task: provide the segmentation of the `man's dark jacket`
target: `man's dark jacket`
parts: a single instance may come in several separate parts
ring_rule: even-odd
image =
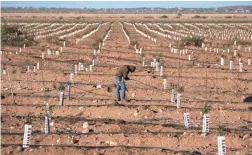
[[[122,77],[125,79],[129,79],[128,76],[129,72],[131,72],[131,73],[135,71],[136,67],[135,66],[123,65],[125,66],[121,66],[117,71],[116,76],[121,78]]]

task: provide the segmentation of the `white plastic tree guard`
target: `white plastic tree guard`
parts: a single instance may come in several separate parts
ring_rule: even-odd
[[[248,66],[252,65],[251,64],[251,59],[249,57],[248,62]]]
[[[221,57],[221,65],[224,66],[224,59],[225,58]]]
[[[156,69],[156,73],[157,72],[159,71],[159,67],[160,63],[158,62],[157,61],[155,65]]]
[[[33,68],[33,72],[36,72],[36,66],[34,64]]]
[[[142,60],[142,65],[144,68],[145,64],[145,57],[143,57]]]
[[[139,52],[138,48],[137,50],[136,48],[136,54],[140,53]]]
[[[24,50],[26,48],[26,44],[24,44],[23,46]]]
[[[64,40],[63,44],[64,48],[66,44]]]
[[[188,55],[188,60],[191,61],[191,55]]]
[[[42,54],[41,58],[44,59],[44,52],[42,52]]]
[[[45,116],[45,132],[44,130],[45,134],[50,134],[50,120],[48,116]]]
[[[68,90],[67,88],[68,95],[68,99],[70,99],[71,91],[71,87],[72,86],[68,85]]]
[[[61,47],[60,50],[61,54],[63,51],[63,47]]]
[[[226,149],[225,136],[219,136],[217,137],[218,145],[218,155],[226,155],[227,154]]]
[[[242,59],[240,57],[238,60],[240,64],[242,60]]]
[[[229,70],[232,70],[233,68],[233,61],[230,61]]]
[[[74,73],[71,72],[70,75],[70,82],[73,83],[74,81]]]
[[[22,53],[22,49],[20,47],[19,52]]]
[[[93,71],[93,65],[90,65],[90,69],[89,67],[90,71]]]
[[[50,105],[51,104],[47,103],[46,104],[47,115],[51,117],[51,114]]]
[[[81,71],[81,67],[82,63],[80,61],[78,64],[78,71]]]
[[[6,75],[7,73],[6,69],[3,69],[2,72],[3,75]]]
[[[76,63],[74,66],[74,72],[76,76],[78,72],[78,65]]]
[[[235,49],[234,51],[234,54],[232,55],[236,56],[237,53]]]
[[[209,133],[209,114],[204,114],[203,117],[203,129],[202,130],[203,134],[205,134]]]
[[[180,108],[181,106],[181,95],[183,94],[178,93],[177,96],[177,108]]]
[[[30,67],[28,65],[27,67],[27,72],[31,71],[30,70]]]
[[[25,148],[28,148],[30,144],[30,140],[32,131],[32,125],[25,124],[24,134],[23,139],[23,146],[21,147]]]
[[[140,54],[142,54],[142,48],[140,48],[139,53]]]
[[[60,102],[59,102],[62,107],[64,104],[64,92],[61,91],[60,94]]]
[[[167,88],[167,79],[165,77],[163,80],[163,87],[165,91]]]
[[[84,65],[82,63],[80,67],[81,69],[82,72],[84,69]]]
[[[94,52],[94,56],[98,55],[97,54],[96,50],[95,48],[93,54]]]
[[[55,55],[59,55],[60,54],[59,51],[55,51]]]
[[[238,50],[242,49],[241,48],[240,44],[239,46],[238,44]]]
[[[92,60],[92,66],[95,66],[95,60]]]
[[[163,66],[160,66],[160,76],[163,76]]]
[[[189,113],[184,113],[184,122],[185,128],[190,128],[191,126],[191,122]]]
[[[153,62],[151,62],[151,67],[155,67],[155,63]]]
[[[176,89],[172,88],[171,93],[171,102],[174,103],[175,101],[175,90]]]
[[[243,63],[239,63],[239,72],[243,72]]]

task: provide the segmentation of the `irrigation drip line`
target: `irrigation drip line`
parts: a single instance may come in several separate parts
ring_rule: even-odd
[[[131,109],[132,108],[134,109],[139,107],[144,108],[157,107],[161,107],[167,109],[177,109],[177,106],[169,105],[158,105],[154,104],[148,105],[119,105],[115,103],[109,104],[88,104],[90,105],[84,104],[68,104],[70,105],[65,104],[64,107],[120,107],[126,107]],[[42,104],[1,104],[2,106],[11,107],[9,106],[18,107],[43,107],[46,105]],[[226,110],[240,112],[245,112],[248,110],[244,109],[239,109],[225,108],[221,110]],[[199,108],[193,107],[183,107],[183,106],[179,109],[196,110],[202,110],[203,107],[197,107]],[[51,107],[63,107],[60,105],[55,105],[51,104]],[[210,105],[207,106],[210,108],[212,109],[210,110],[219,110],[211,107],[213,106]]]
[[[138,89],[143,90],[141,89],[147,90],[151,90],[155,89],[157,93],[157,91],[166,92],[168,92],[173,88],[169,87],[168,86],[166,90],[157,88],[148,89],[145,87],[136,87],[135,85],[127,84],[130,86],[134,87],[134,89]],[[221,94],[237,95],[241,95],[250,96],[252,95],[251,93],[244,93],[234,92],[230,91],[222,90]],[[94,93],[93,94],[90,90],[88,91],[75,87],[74,87],[75,89],[82,90],[82,92],[75,93],[75,95],[83,95],[83,93],[87,93],[87,92],[92,94],[97,95],[108,97],[112,97],[110,96],[105,95]],[[98,89],[95,87],[99,84],[93,83],[80,83],[76,82],[78,83],[72,83],[76,85],[75,86],[79,85],[80,86],[87,86],[89,85],[94,87],[96,88],[91,90],[94,90]],[[15,96],[18,94],[29,94],[29,95],[26,96],[30,96],[30,94],[34,94],[38,94],[43,92],[45,91],[39,91],[33,92],[35,91],[27,92],[20,92],[16,91],[18,92],[14,92]],[[215,93],[215,92],[211,90],[207,91],[208,90],[204,90],[199,92],[204,93]],[[102,85],[103,88],[113,87],[115,85],[113,84],[109,85]],[[199,91],[197,90],[192,90],[190,91],[183,94],[189,93],[198,93]],[[52,83],[67,84],[67,85],[70,83],[66,82],[54,82]],[[2,94],[9,94],[9,92],[7,91],[2,91]],[[188,96],[184,95],[184,97],[190,98],[190,96]],[[32,82],[37,82],[35,81],[29,81]],[[45,81],[46,82],[52,82],[50,81]],[[43,82],[43,81],[39,81],[39,82]],[[148,86],[147,84],[146,86]]]
[[[142,150],[157,149],[163,152],[166,151],[166,152],[183,153],[190,154],[191,152],[192,151],[182,150],[174,150],[167,148],[162,147],[146,146],[128,146],[124,145],[108,146],[97,146],[99,145],[91,146],[75,145],[54,145],[56,144],[49,145],[33,144],[29,145],[29,147],[34,147],[32,148],[41,147],[69,147],[78,148],[95,149],[110,149],[114,148],[131,149],[138,149]],[[22,146],[22,144],[1,144],[2,147],[15,146]]]
[[[77,131],[57,131],[55,132],[50,132],[50,135],[66,135],[70,134],[77,135],[98,135],[102,134],[109,135],[128,134],[126,135],[135,134],[152,134],[156,135],[161,134],[184,134],[184,132],[153,132],[149,131],[143,132],[94,132],[84,133]],[[18,135],[22,135],[25,133],[21,132],[1,132],[1,135],[15,135],[13,136]],[[45,135],[45,133],[41,131],[32,131],[32,134],[35,135]],[[186,132],[189,133],[193,133],[200,134],[203,132]],[[2,130],[4,130],[3,128]]]
[[[199,103],[204,102],[215,103],[226,104],[224,103],[235,104],[251,104],[248,102],[240,102],[228,101],[212,100],[204,100],[200,99],[196,100],[189,100],[187,99],[183,102],[187,103],[191,102],[196,103],[194,102]],[[92,100],[109,101],[115,101],[115,99],[113,98],[102,98],[86,97],[72,97],[71,95],[71,99],[86,100],[90,100],[94,101]],[[129,99],[132,101],[138,101],[151,102],[155,101],[153,102],[170,102],[168,98],[151,99],[147,99],[135,98],[133,99]],[[15,96],[33,97],[35,97],[40,98],[45,96],[42,95],[28,95],[30,94],[26,95],[27,94],[23,95],[19,95],[17,93]],[[47,95],[47,97],[52,98],[57,98],[60,96],[56,95]],[[66,94],[65,96],[67,96]]]
[[[176,135],[182,135],[186,132],[188,134],[203,134],[204,132],[187,131],[189,130],[187,129],[184,131],[179,131],[181,132],[176,131],[170,132],[154,132],[150,131],[136,132],[93,132],[83,133],[78,131],[66,130],[68,131],[61,130],[63,131],[50,132],[50,135],[70,135],[68,134],[75,135],[110,135],[123,135],[121,134],[130,135],[138,134],[140,135],[147,134],[158,135],[162,134],[163,135],[171,135],[169,134]],[[1,132],[1,135],[5,136],[23,136],[24,133],[22,132]],[[42,131],[34,130],[36,131],[32,131],[32,135],[44,135],[46,134]],[[216,131],[211,131],[210,134],[217,134],[220,132]],[[244,131],[238,132],[239,131],[234,131],[234,133],[240,133]],[[3,128],[2,130],[4,130]]]
[[[193,130],[202,130],[202,127],[198,126],[193,126],[189,129],[186,129],[183,123],[179,124],[169,123],[158,123],[161,121],[166,121],[172,119],[170,118],[162,118],[156,119],[158,118],[146,119],[132,121],[128,121],[120,119],[100,118],[94,118],[90,119],[82,117],[73,117],[61,116],[57,116],[55,117],[51,117],[52,120],[57,121],[66,121],[73,122],[84,121],[91,122],[88,124],[94,124],[97,122],[101,122],[105,124],[121,124],[128,125],[126,124],[133,125],[142,125],[153,126],[157,125],[165,127],[169,127],[180,130],[184,130],[188,131]],[[7,117],[11,118],[24,119],[26,118],[40,120],[44,121],[44,116],[28,116],[22,115],[24,116],[18,115],[2,115],[3,118]],[[246,128],[246,129],[242,127],[243,128],[231,128],[225,127],[224,130],[226,132],[252,132],[252,130],[247,127]],[[218,128],[213,128],[212,126],[211,130],[218,130]]]
[[[113,103],[115,104],[107,104],[91,105],[93,104],[88,105],[84,104],[64,105],[64,107],[117,107],[121,106],[119,107],[135,108],[139,107],[148,108],[155,106],[157,107],[161,107],[173,109],[177,109],[177,107],[176,106],[166,105],[120,105]],[[42,104],[0,104],[3,106],[12,106],[16,107],[14,106],[25,107],[43,107],[46,105]],[[181,107],[181,109],[191,109],[189,110],[195,109],[200,110],[203,108],[187,107]],[[242,111],[244,110],[238,109],[222,109],[225,110]],[[52,109],[54,107],[63,107],[60,105],[55,105],[51,104]],[[216,109],[212,109],[210,110],[214,110]]]

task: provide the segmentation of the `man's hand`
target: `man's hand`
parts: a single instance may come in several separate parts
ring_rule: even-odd
[[[126,80],[130,80],[130,78],[128,77],[123,78]]]

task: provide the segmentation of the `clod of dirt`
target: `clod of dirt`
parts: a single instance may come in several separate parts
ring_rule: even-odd
[[[1,95],[1,99],[5,99],[5,96],[3,95]]]
[[[249,139],[250,135],[247,134],[243,136],[243,140],[245,140]]]
[[[84,122],[83,125],[83,129],[85,129],[89,127],[89,126],[88,122]]]
[[[119,144],[117,142],[109,141],[105,141],[105,144],[108,144],[110,146],[117,146]]]
[[[71,143],[74,144],[78,143],[80,141],[78,140],[73,136],[71,139]]]
[[[54,124],[54,122],[52,122],[51,121],[50,126],[53,126]]]
[[[158,113],[158,111],[156,110],[150,110],[154,113]]]
[[[137,93],[133,93],[132,96],[132,98],[135,98],[136,94]]]
[[[23,150],[21,146],[19,146],[16,148],[16,152],[20,152],[23,151]]]

